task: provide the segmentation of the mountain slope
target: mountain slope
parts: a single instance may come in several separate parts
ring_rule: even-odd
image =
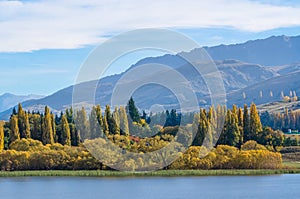
[[[300,59],[300,36],[295,37],[279,36],[275,36],[265,39],[250,41],[242,44],[228,45],[223,45],[205,48],[214,60],[224,60],[215,62],[222,76],[228,99],[228,104],[236,103],[240,105],[254,101],[259,104],[271,101],[276,101],[281,99],[281,90],[286,94],[291,90],[299,91],[299,87],[300,83],[297,79],[300,69]],[[199,59],[197,52],[201,49],[195,49],[190,52],[183,52],[176,55],[166,55],[158,57],[151,57],[143,59],[131,66],[129,70],[134,68],[143,64],[151,64],[155,63],[167,65],[181,73],[189,81],[196,93],[198,100],[201,105],[206,105],[209,101],[208,90],[202,77],[193,69],[189,63],[180,56],[183,55],[188,55],[196,64]],[[142,108],[147,108],[154,103],[162,104],[166,104],[171,107],[177,105],[178,103],[174,95],[167,89],[161,86],[148,85],[136,91],[133,95],[138,105]],[[102,105],[109,104],[112,92],[117,81],[121,78],[122,74],[102,78],[98,85],[93,81],[80,84],[79,87],[82,93],[80,101],[89,104],[94,102],[89,102],[86,98],[86,92],[93,86],[97,85],[95,96],[96,102]],[[30,100],[23,102],[23,106],[28,109],[45,105],[49,106],[54,110],[62,110],[72,104],[72,98],[73,86],[70,86],[42,99],[34,100]],[[7,118],[12,110],[8,110],[0,114],[0,118]],[[273,97],[270,96],[270,91],[272,91]],[[274,66],[272,67],[263,67],[265,66]]]
[[[271,102],[282,101],[282,94],[285,96],[289,96],[291,91],[295,91],[296,93],[300,93],[300,80],[299,75],[300,77],[300,71],[297,72],[293,72],[282,76],[278,76],[261,82],[255,84],[231,93],[227,95],[228,102],[237,104],[238,105],[249,104],[253,102],[257,104],[263,104]]]
[[[217,61],[216,64],[224,81],[225,89],[227,93],[232,92],[264,80],[277,76],[278,74],[272,70],[256,64],[249,64],[234,60],[226,60],[222,61]],[[133,95],[136,102],[140,108],[149,109],[153,103],[162,104],[172,107],[175,107],[179,104],[176,98],[169,90],[162,86],[154,85],[147,85],[137,90]],[[22,104],[25,109],[33,109],[39,105],[47,105],[54,109],[54,111],[64,109],[72,105],[72,98],[73,86],[70,86],[42,99],[36,100],[28,100]],[[186,64],[176,68],[191,84],[198,98],[200,104],[205,105],[209,103],[205,97],[209,94],[207,87],[201,75],[199,75],[191,65]],[[115,85],[122,75],[122,74],[102,78],[97,87],[95,96],[96,102],[102,104],[100,105],[110,104],[110,99]],[[94,103],[85,98],[86,92],[92,88],[92,86],[97,85],[96,80],[79,84],[77,88],[81,91],[80,100],[78,101],[90,104]],[[0,114],[0,117],[7,118],[12,110],[8,110]],[[148,78],[157,78],[158,75],[165,76],[169,74],[154,74]]]
[[[273,36],[266,39],[257,40],[249,41],[245,43],[232,45],[223,45],[212,47],[207,47],[206,50],[214,60],[235,59],[250,63],[254,63],[267,66],[276,66],[294,63],[295,62],[300,62],[300,36],[293,37],[283,36]]]
[[[45,96],[37,95],[32,95],[34,94],[28,95],[15,95],[8,93],[6,93],[0,96],[0,112],[1,112],[8,109],[9,108],[16,105],[20,102],[21,102],[32,99],[39,99],[44,97]]]

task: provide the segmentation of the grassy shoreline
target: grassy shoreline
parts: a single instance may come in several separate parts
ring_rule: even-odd
[[[173,177],[196,176],[234,176],[257,175],[266,175],[289,174],[300,174],[300,169],[286,169],[268,170],[262,169],[264,170],[167,170],[147,172],[125,172],[113,171],[91,170],[80,170],[76,171],[64,170],[35,171],[9,171],[11,172],[3,171],[0,172],[0,177],[48,177],[52,176],[63,177]]]

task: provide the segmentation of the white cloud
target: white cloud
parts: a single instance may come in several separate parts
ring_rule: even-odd
[[[245,31],[257,32],[282,27],[296,26],[300,25],[300,8],[296,7],[262,4],[256,1],[236,0],[222,0],[200,1],[189,0],[183,1],[176,0],[170,1],[150,1],[140,0],[132,1],[106,0],[98,1],[94,0],[90,1],[80,0],[48,0],[44,1],[28,1],[24,2],[16,1],[0,1],[0,52],[25,52],[42,49],[68,49],[77,48],[86,45],[92,45],[102,41],[109,35],[128,30],[139,28],[159,27],[164,28],[172,27],[185,28],[216,27],[229,27]]]

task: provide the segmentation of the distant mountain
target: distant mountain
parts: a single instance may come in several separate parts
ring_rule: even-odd
[[[46,96],[38,95],[32,95],[34,94],[28,95],[15,95],[10,93],[6,93],[2,95],[0,95],[0,112],[4,111],[16,105],[20,102],[22,102],[28,100],[35,99],[39,99],[44,97]]]
[[[223,45],[205,48],[214,60],[221,74],[227,95],[227,102],[229,106],[234,103],[240,105],[253,102],[259,104],[281,100],[281,91],[286,95],[292,90],[300,93],[299,87],[300,83],[299,77],[300,73],[300,36],[295,37],[279,36],[274,36],[266,39],[250,41],[242,44],[228,45]],[[151,57],[143,59],[131,66],[128,70],[132,70],[137,67],[144,64],[151,66],[151,64],[160,64],[167,65],[181,73],[191,84],[198,98],[199,104],[204,106],[210,103],[210,99],[208,90],[203,79],[188,62],[181,57],[182,55],[187,56],[193,61],[193,64],[199,64],[198,52],[202,49],[195,49],[190,52],[183,52],[176,55],[171,55],[167,54],[159,57]],[[140,108],[147,109],[154,103],[165,105],[169,108],[173,108],[178,107],[178,102],[175,96],[167,89],[161,86],[155,85],[147,85],[142,88],[137,90],[133,95],[136,102]],[[78,106],[85,104],[93,104],[86,97],[87,91],[97,85],[95,96],[96,103],[100,103],[101,105],[110,104],[111,95],[116,84],[124,73],[102,78],[98,85],[96,81],[85,82],[78,85],[81,92],[80,98]],[[63,110],[72,104],[72,99],[73,85],[41,99],[28,100],[22,103],[24,107],[30,110],[47,105],[51,107],[54,112]],[[0,113],[0,118],[5,119],[10,115],[11,109]],[[161,76],[163,78],[168,76],[167,72],[164,74],[149,74],[148,78]]]
[[[300,71],[292,72],[288,74],[280,76],[275,77],[249,86],[234,92],[228,94],[227,97],[228,102],[237,104],[238,105],[249,104],[253,102],[257,104],[263,104],[272,102],[281,101],[282,99],[282,94],[285,96],[289,96],[291,91],[293,93],[294,91],[299,94],[300,92]]]
[[[255,40],[240,44],[228,45],[222,45],[213,47],[209,47],[205,48],[212,58],[212,59],[217,60],[234,59],[244,61],[242,62],[254,63],[267,66],[277,66],[300,62],[300,36],[292,37],[286,36],[273,36],[266,39]]]
[[[229,93],[268,79],[278,76],[278,74],[271,69],[255,64],[244,63],[236,60],[226,60],[222,61],[216,61],[216,65],[218,68],[223,79],[226,92]],[[148,85],[143,87],[142,89],[138,89],[133,95],[136,102],[140,108],[149,109],[153,102],[174,108],[178,107],[178,102],[175,96],[167,89],[161,86]],[[46,105],[51,107],[55,112],[71,106],[72,102],[72,98],[73,86],[70,86],[42,99],[34,100],[29,100],[22,103],[23,107],[30,110],[36,110],[37,105]],[[207,97],[209,93],[202,76],[197,73],[194,68],[187,64],[181,66],[176,68],[191,84],[198,98],[200,104],[205,105],[209,102]],[[110,104],[111,95],[115,85],[122,75],[122,74],[102,78],[101,79],[96,90],[95,98],[97,103],[100,103],[101,105]],[[79,101],[89,104],[94,103],[85,98],[86,94],[85,93],[95,85],[98,84],[94,81],[80,83],[77,88],[81,91],[81,95],[82,99]],[[0,114],[0,117],[6,118],[11,114],[11,109]],[[169,74],[153,74],[148,78],[153,78],[159,75],[163,76]],[[134,65],[131,69],[135,67]]]

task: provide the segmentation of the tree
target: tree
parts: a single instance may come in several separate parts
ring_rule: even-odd
[[[243,122],[243,136],[244,136],[243,138],[244,142],[251,140],[250,133],[250,116],[249,116],[247,104],[245,104],[244,107]]]
[[[126,109],[122,106],[121,105],[119,109],[120,125],[120,134],[122,135],[129,136],[129,129],[128,120],[126,112]]]
[[[52,129],[54,142],[57,142],[58,140],[58,138],[56,132],[56,127],[55,118],[54,114],[51,113],[51,117]]]
[[[140,119],[139,111],[138,110],[132,97],[131,97],[129,101],[128,100],[127,108],[130,118],[133,122],[137,122],[138,123]]]
[[[102,129],[103,125],[103,118],[101,109],[100,105],[97,105],[96,108],[96,113],[98,121],[98,123],[100,127],[100,131],[99,133],[100,137],[103,137],[103,127]]]
[[[75,123],[76,128],[79,132],[80,137],[84,140],[87,139],[89,139],[91,137],[90,133],[89,126],[86,114],[85,108],[83,106],[81,109],[76,112]]]
[[[242,108],[239,108],[238,111],[238,124],[240,135],[240,141],[239,146],[241,146],[244,142],[244,117]]]
[[[65,115],[63,115],[61,119],[61,144],[64,145],[69,145],[70,147],[71,143],[71,137],[69,125],[67,119]]]
[[[11,129],[10,136],[10,143],[14,142],[15,140],[19,140],[20,138],[20,136],[18,124],[18,119],[16,115],[13,115],[10,120],[10,131]]]
[[[89,138],[93,139],[98,138],[101,136],[101,131],[100,124],[98,119],[99,117],[97,111],[97,107],[92,107],[91,114],[90,112],[89,121],[90,131],[91,137]]]
[[[107,122],[108,128],[108,129],[109,134],[119,134],[120,132],[115,120],[114,119],[112,116],[111,112],[110,107],[109,105],[106,105],[104,117],[106,122]]]
[[[234,146],[238,146],[240,143],[240,135],[238,125],[238,120],[237,115],[230,111],[232,110],[228,109],[227,112],[225,121],[224,128],[221,134],[220,138],[218,142],[218,145],[222,144],[225,145]]]
[[[53,144],[54,142],[53,132],[52,121],[50,111],[48,107],[46,105],[45,110],[44,117],[42,121],[42,141],[44,145],[49,144]]]
[[[250,109],[250,130],[249,135],[250,133],[250,139],[255,140],[257,140],[258,133],[262,131],[262,126],[258,112],[255,104],[253,103],[252,102]]]
[[[31,114],[29,119],[31,126],[31,138],[37,140],[42,141],[42,137],[41,120],[41,116],[38,114]]]
[[[113,118],[115,122],[115,130],[114,134],[120,134],[120,119],[119,112],[117,107],[115,107],[115,109],[113,113]]]
[[[4,148],[4,131],[3,124],[0,123],[0,153]]]
[[[18,120],[18,125],[21,139],[22,138],[30,138],[30,126],[28,116],[28,115],[22,108],[22,106],[19,102],[18,107],[18,114],[17,112]]]

